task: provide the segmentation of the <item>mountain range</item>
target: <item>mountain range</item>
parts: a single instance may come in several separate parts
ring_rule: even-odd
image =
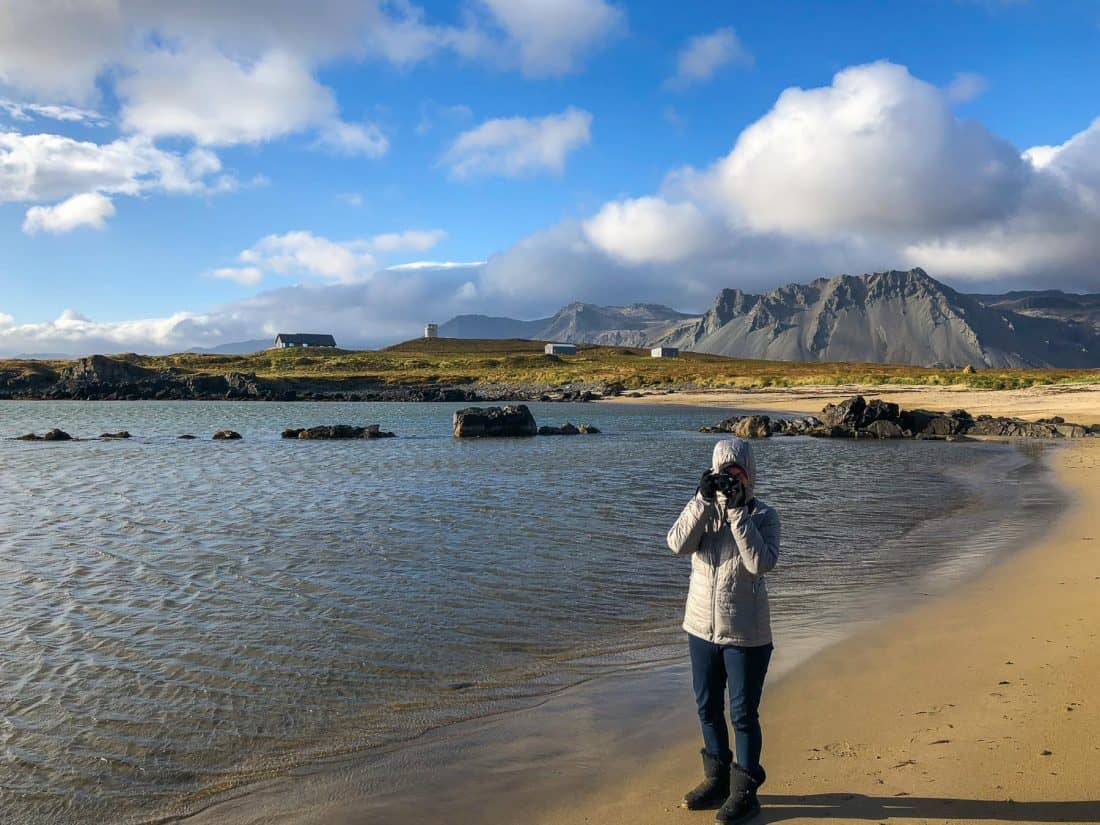
[[[477,315],[460,315],[439,326],[440,337],[471,338],[512,338],[639,347],[663,345],[694,351],[744,358],[809,361],[852,361],[954,367],[1100,367],[1100,294],[1074,294],[1055,290],[973,295],[958,292],[918,269],[829,278],[784,285],[761,295],[734,289],[722,289],[705,314],[692,316],[660,305],[640,304],[619,307],[572,303],[550,317],[527,321]]]

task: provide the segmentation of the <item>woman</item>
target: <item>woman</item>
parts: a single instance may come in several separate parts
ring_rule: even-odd
[[[704,473],[695,496],[689,501],[668,533],[667,544],[676,555],[691,555],[692,567],[683,628],[688,634],[694,688],[703,737],[704,781],[685,796],[684,805],[693,809],[720,807],[715,819],[727,825],[749,821],[761,808],[755,793],[766,777],[760,762],[762,742],[758,708],[772,648],[769,607],[764,575],[778,563],[780,529],[778,513],[754,496],[756,472],[751,444],[735,437],[715,444],[711,468]],[[731,752],[723,707],[727,686],[736,750]]]

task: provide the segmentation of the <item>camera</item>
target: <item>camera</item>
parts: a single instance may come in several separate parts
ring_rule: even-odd
[[[728,498],[735,498],[741,492],[741,482],[738,477],[725,473],[719,473],[714,476],[716,490],[720,492]]]

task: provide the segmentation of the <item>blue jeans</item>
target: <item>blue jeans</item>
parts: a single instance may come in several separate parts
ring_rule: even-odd
[[[729,748],[729,737],[724,714],[725,693],[728,685],[731,722],[735,733],[736,763],[758,780],[762,775],[760,761],[762,738],[758,710],[768,666],[773,648],[771,644],[753,647],[715,644],[688,633],[693,683],[705,748],[708,754],[726,764],[731,763],[735,756]]]

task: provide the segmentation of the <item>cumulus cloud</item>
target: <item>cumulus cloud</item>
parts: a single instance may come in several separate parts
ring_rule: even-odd
[[[525,74],[536,76],[564,74],[574,70],[586,56],[615,32],[624,20],[623,13],[603,0],[481,0],[507,34],[518,55],[518,63]]]
[[[750,65],[754,62],[753,56],[743,44],[732,27],[723,27],[712,33],[693,37],[678,53],[675,74],[665,82],[666,88],[680,90],[710,80],[718,70],[724,66],[733,64]]]
[[[227,183],[210,178],[221,171],[220,160],[210,152],[198,150],[182,154],[159,149],[145,138],[125,138],[102,144],[49,134],[25,135],[13,132],[0,132],[0,201],[42,201],[69,197],[73,194],[91,191],[132,195],[149,191],[184,193],[204,192]]]
[[[209,49],[180,52],[162,51],[142,57],[138,67],[118,82],[117,88],[124,101],[120,118],[125,129],[155,137],[187,137],[200,144],[221,145],[258,142],[294,132],[333,117],[336,107],[331,91],[319,84],[300,60],[286,53],[270,53],[248,66]]]
[[[671,203],[655,196],[608,203],[594,216],[583,223],[583,227],[586,237],[594,246],[627,263],[680,261],[694,256],[711,245],[716,227],[711,226],[699,208],[690,202]]]
[[[67,232],[80,227],[103,229],[107,218],[112,217],[115,213],[115,208],[110,198],[95,192],[75,195],[53,206],[38,206],[30,208],[26,213],[22,228],[25,233],[33,235],[43,230],[55,234]]]
[[[770,112],[742,132],[732,152],[707,174],[704,182],[713,197],[753,229],[810,234],[931,231],[1003,217],[1015,207],[1029,171],[1016,149],[975,122],[956,119],[940,89],[911,76],[904,67],[884,62],[847,69],[837,74],[831,86],[806,90],[795,88],[784,91]]]
[[[571,71],[616,28],[624,16],[604,0],[482,0],[468,7],[460,25],[431,21],[423,9],[408,0],[319,0],[305,5],[295,0],[244,0],[240,2],[153,0],[123,4],[113,0],[8,0],[0,17],[0,84],[30,97],[72,103],[96,100],[108,89],[119,100],[124,128],[149,136],[182,136],[210,146],[259,142],[310,129],[318,130],[321,144],[372,158],[384,153],[387,144],[376,128],[340,122],[332,91],[317,80],[317,68],[336,59],[379,59],[404,67],[445,52],[538,75],[554,75]],[[78,112],[75,108],[53,112],[66,118]],[[10,109],[17,116],[30,110]]]
[[[957,73],[945,90],[948,100],[955,103],[964,103],[979,98],[988,88],[988,81],[981,75],[968,72]]]
[[[402,232],[381,234],[374,236],[371,240],[371,247],[381,253],[401,251],[425,251],[432,248],[445,238],[447,233],[439,228],[431,230],[407,230]]]
[[[263,273],[260,268],[253,266],[241,266],[239,267],[226,267],[216,268],[208,272],[209,277],[224,280],[230,280],[242,285],[255,286],[263,280]]]
[[[488,261],[478,292],[535,315],[570,300],[657,300],[696,310],[724,286],[763,290],[784,281],[918,265],[954,283],[971,280],[1028,286],[1064,285],[1100,289],[1100,134],[1100,120],[1059,146],[1038,146],[1022,152],[977,123],[954,117],[948,92],[911,76],[903,66],[878,63],[844,69],[823,89],[788,89],[761,119],[744,130],[729,153],[706,168],[674,170],[656,194],[605,203],[587,221],[566,222],[523,239]]]
[[[433,248],[446,236],[446,232],[440,229],[408,230],[339,242],[302,230],[265,236],[237,256],[238,266],[217,268],[208,273],[212,277],[231,280],[244,284],[258,284],[266,274],[332,283],[357,283],[367,279],[382,267],[376,255],[406,251],[421,252]]]
[[[108,121],[103,115],[93,110],[62,104],[51,104],[15,101],[10,99],[0,99],[0,110],[7,114],[10,119],[17,121],[30,121],[36,119],[44,119],[95,126],[106,126]]]
[[[444,156],[442,162],[449,167],[451,176],[457,179],[494,175],[515,177],[547,172],[559,174],[563,171],[566,158],[570,152],[590,142],[591,113],[570,107],[560,113],[536,118],[513,117],[489,120],[457,137]]]

